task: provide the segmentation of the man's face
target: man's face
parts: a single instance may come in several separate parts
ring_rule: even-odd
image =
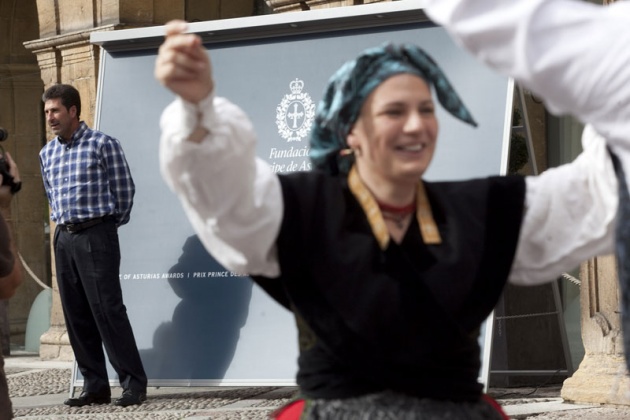
[[[70,140],[72,135],[76,129],[78,124],[76,116],[76,106],[71,106],[69,110],[63,105],[60,98],[53,98],[55,99],[50,99],[45,102],[44,110],[47,123],[54,134],[60,137],[64,140]]]
[[[400,74],[388,78],[370,94],[363,105],[360,115],[347,138],[348,145],[355,150],[356,163],[360,174],[374,178],[381,182],[394,183],[416,183],[427,169],[434,155],[438,130],[438,124],[435,114],[435,108],[429,86],[419,77],[409,74]]]

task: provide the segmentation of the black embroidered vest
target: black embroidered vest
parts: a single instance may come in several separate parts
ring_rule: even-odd
[[[300,334],[300,348],[298,384],[305,395],[314,398],[342,398],[389,389],[422,397],[474,401],[478,399],[482,388],[477,380],[481,366],[477,331],[493,309],[503,289],[513,261],[523,212],[525,187],[523,177],[493,177],[461,182],[424,183],[443,242],[438,245],[424,245],[415,219],[400,244],[391,241],[386,250],[380,250],[364,214],[343,179],[314,171],[281,176],[284,204],[283,221],[277,243],[282,277],[275,279],[253,278],[276,300],[295,313]]]

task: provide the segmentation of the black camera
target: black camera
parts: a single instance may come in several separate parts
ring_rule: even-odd
[[[0,145],[0,175],[2,175],[2,185],[6,185],[10,187],[12,193],[18,192],[21,188],[21,182],[16,182],[11,174],[10,175],[9,169],[10,167],[8,162],[5,158],[5,153],[4,148]],[[0,126],[0,141],[5,141],[8,137],[8,131]]]

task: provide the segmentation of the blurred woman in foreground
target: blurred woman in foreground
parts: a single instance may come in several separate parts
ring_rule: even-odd
[[[167,35],[156,60],[155,77],[178,96],[163,112],[160,154],[162,175],[180,200],[197,234],[211,254],[232,272],[247,273],[275,299],[294,313],[299,333],[300,354],[297,381],[303,398],[275,414],[280,418],[339,419],[500,419],[505,417],[496,403],[483,394],[478,379],[480,366],[479,329],[496,304],[506,282],[529,285],[550,281],[592,255],[610,252],[617,199],[611,163],[602,140],[589,131],[584,138],[585,152],[572,163],[535,177],[493,177],[457,182],[427,182],[421,179],[433,157],[439,130],[433,94],[446,110],[461,121],[474,125],[474,120],[437,65],[422,49],[412,45],[387,45],[366,50],[334,73],[319,105],[310,142],[314,171],[279,175],[255,155],[255,133],[245,114],[227,99],[215,97],[209,58],[198,36],[185,33],[186,23],[176,20],[166,25]]]

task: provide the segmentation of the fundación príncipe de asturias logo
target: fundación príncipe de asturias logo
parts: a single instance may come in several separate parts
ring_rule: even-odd
[[[304,92],[305,82],[297,78],[289,83],[290,93],[285,95],[276,109],[276,123],[280,136],[285,140],[285,144],[275,147],[270,147],[268,155],[268,162],[273,172],[278,173],[290,173],[288,172],[311,170],[311,165],[309,157],[310,151],[309,143],[301,141],[309,136],[315,116],[316,106],[308,93]]]
[[[285,95],[276,109],[276,122],[279,135],[288,142],[299,141],[307,137],[311,129],[315,114],[315,106],[309,94],[303,91],[304,87],[304,81],[296,78],[289,85],[291,93]]]

